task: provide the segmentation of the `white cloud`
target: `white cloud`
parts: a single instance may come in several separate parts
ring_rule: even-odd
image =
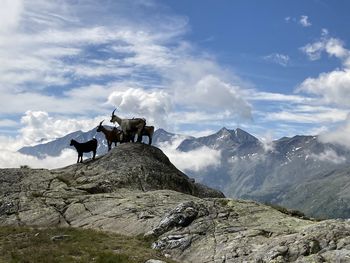
[[[298,91],[302,91],[322,97],[326,103],[334,103],[339,105],[350,106],[350,69],[339,69],[326,73],[322,73],[316,78],[308,78],[301,83],[298,88]]]
[[[208,59],[190,59],[183,61],[179,60],[179,65],[171,71],[167,72],[170,86],[174,95],[174,101],[179,105],[191,111],[218,112],[228,112],[232,118],[240,118],[243,120],[251,120],[251,106],[245,98],[243,90],[247,85],[241,82],[238,78],[230,79],[229,74]]]
[[[342,106],[350,106],[350,66],[349,62],[350,60],[350,51],[344,47],[344,43],[340,40],[335,38],[330,38],[328,35],[328,31],[324,31],[321,40],[314,43],[308,44],[302,48],[302,51],[306,53],[312,61],[321,57],[322,52],[326,52],[329,56],[333,56],[339,59],[343,63],[343,67],[332,70],[334,71],[320,73],[318,77],[314,78],[310,77],[306,79],[298,86],[297,91],[307,93],[318,96],[323,99],[324,103],[334,104]]]
[[[4,119],[0,120],[0,127],[14,127],[18,126],[18,122],[14,121],[10,119]]]
[[[345,120],[348,113],[346,110],[340,110],[342,109],[324,107],[314,106],[300,105],[290,109],[285,109],[281,111],[275,112],[270,112],[266,113],[264,119],[271,121],[279,121],[297,123],[308,123],[312,124],[327,123],[334,123],[339,122]]]
[[[244,89],[248,86],[231,71],[220,66],[213,57],[202,53],[190,43],[183,40],[184,33],[188,30],[188,18],[172,14],[156,3],[141,1],[102,1],[87,0],[83,1],[5,0],[5,8],[0,13],[5,20],[0,26],[0,105],[0,113],[9,116],[16,114],[18,120],[22,114],[21,127],[13,145],[0,142],[7,149],[17,149],[21,146],[32,144],[43,138],[49,140],[79,129],[91,129],[101,121],[102,117],[90,117],[105,113],[109,116],[112,109],[111,104],[117,106],[125,117],[145,117],[148,124],[160,127],[175,126],[186,123],[197,124],[199,119],[204,123],[222,125],[233,120],[250,120],[252,108],[248,102]],[[215,165],[218,160],[218,153],[204,147],[202,152],[196,152],[195,162],[189,168],[184,166],[189,155],[172,151],[185,169],[200,169],[209,165]],[[0,123],[6,126],[16,124],[7,120]],[[156,11],[157,15],[148,15]]]
[[[348,115],[345,121],[340,125],[336,128],[330,129],[328,129],[319,135],[319,140],[324,143],[333,143],[346,146],[348,148],[350,148],[350,135],[349,137],[350,131],[350,115]]]
[[[32,168],[42,168],[51,169],[63,167],[71,164],[75,163],[77,159],[77,154],[75,150],[69,149],[64,149],[59,156],[56,157],[48,156],[43,159],[39,159],[35,157],[27,155],[22,154],[14,151],[4,150],[0,151],[0,168],[17,168],[23,165],[27,165]]]
[[[312,25],[310,21],[309,22],[309,17],[305,15],[302,15],[299,20],[299,23],[304,27],[310,27]]]
[[[286,17],[283,19],[287,22],[288,22],[292,19],[289,15],[288,17]]]
[[[295,17],[288,16],[284,18],[284,19],[286,23],[290,23],[291,22],[296,23],[302,26],[303,27],[309,27],[313,24],[309,21],[309,17],[306,15],[301,15],[299,18]]]
[[[102,116],[96,117],[92,119],[84,119],[51,117],[47,112],[41,111],[27,111],[23,117],[21,118],[21,122],[23,126],[20,130],[20,135],[19,137],[22,142],[22,146],[32,144],[42,140],[43,139],[46,141],[61,137],[71,132],[79,130],[87,131],[96,127],[103,117]]]
[[[274,142],[273,144],[274,138],[273,133],[270,131],[268,131],[262,136],[260,141],[262,142],[262,146],[263,146],[265,152],[270,152],[274,150]]]
[[[170,98],[169,94],[164,91],[160,90],[144,90],[140,88],[128,88],[123,91],[114,91],[109,95],[108,99],[108,103],[116,107],[117,108],[116,115],[118,115],[118,111],[122,111],[123,114],[128,114],[128,116],[120,116],[126,118],[139,117],[146,118],[148,125],[155,125],[158,127],[167,127],[168,115],[172,108],[171,98]]]
[[[109,111],[109,102],[116,103],[122,97],[123,103],[120,108],[128,115],[141,115],[147,118],[149,122],[161,127],[168,126],[167,116],[180,109],[188,113],[192,111],[201,112],[209,116],[224,112],[225,118],[246,120],[251,118],[251,108],[244,95],[245,84],[236,77],[233,73],[222,68],[207,54],[202,54],[189,43],[181,38],[188,29],[188,18],[166,13],[153,17],[148,16],[149,12],[161,8],[158,4],[146,5],[143,1],[131,2],[104,1],[97,3],[91,0],[81,2],[63,1],[59,3],[41,0],[6,1],[14,10],[5,31],[0,30],[0,86],[2,92],[0,114],[22,114],[27,111],[43,111],[49,113],[90,116]],[[132,10],[133,18],[127,17]],[[129,103],[135,99],[139,104]],[[80,83],[89,83],[88,87]],[[176,126],[176,120],[170,120]],[[124,87],[135,88],[130,90]]]
[[[6,33],[15,29],[18,25],[20,21],[21,14],[23,10],[23,5],[21,0],[3,0],[1,3],[0,16],[2,20],[1,24],[0,25],[0,32]]]
[[[171,162],[179,169],[185,172],[192,171],[196,172],[203,171],[211,167],[218,167],[221,163],[221,152],[210,148],[205,146],[188,152],[183,152],[176,150],[179,145],[186,137],[175,137],[172,142],[168,143],[164,143],[160,145],[160,147],[164,153],[168,156]]]
[[[167,41],[171,42],[185,30],[187,20],[180,17],[173,17],[168,20],[166,15],[158,17],[163,23],[153,27],[154,20],[146,18],[144,14],[145,5],[141,3],[104,2],[98,4],[93,1],[76,2],[62,1],[58,3],[39,0],[31,1],[17,1],[5,1],[2,18],[6,18],[0,29],[0,88],[4,94],[0,100],[1,105],[8,104],[23,94],[30,99],[21,101],[23,106],[1,107],[0,112],[12,113],[27,110],[40,110],[36,105],[43,105],[42,110],[48,110],[46,104],[52,104],[56,111],[67,112],[67,107],[72,112],[79,112],[81,103],[77,103],[69,97],[62,97],[59,93],[51,96],[45,95],[40,91],[53,86],[65,86],[74,83],[78,80],[101,81],[102,76],[114,79],[127,75],[133,78],[144,77],[145,67],[161,67],[170,62],[175,53],[170,49],[166,47]],[[135,24],[125,17],[123,10],[132,8],[136,21],[139,13],[140,17],[145,18],[144,23]],[[115,45],[122,45],[126,50],[114,50]],[[145,8],[157,8],[149,5]],[[96,102],[91,97],[89,101]],[[65,104],[71,104],[70,108]]]
[[[225,82],[221,80],[217,77],[212,75],[208,75],[198,80],[192,88],[188,89],[185,95],[178,103],[182,104],[184,100],[187,104],[187,107],[193,108],[197,106],[201,108],[208,107],[207,109],[208,111],[221,109],[224,110],[228,110],[232,115],[237,114],[244,118],[251,118],[251,106],[243,99],[243,95],[240,90],[240,87]]]
[[[264,60],[269,61],[276,64],[286,67],[289,63],[290,59],[291,58],[287,55],[277,53],[273,53],[263,57]]]
[[[325,151],[319,154],[311,154],[310,157],[316,160],[338,164],[344,163],[346,161],[346,157],[342,156],[340,156],[332,149],[326,149]]]
[[[301,48],[301,52],[302,51],[308,56],[310,60],[316,60],[321,58],[321,56],[322,52],[326,52],[329,56],[333,56],[342,59],[347,58],[350,54],[348,50],[344,48],[344,43],[340,39],[328,37],[328,31],[322,31],[322,37],[320,40],[313,43],[310,43]]]
[[[249,94],[249,100],[270,101],[280,102],[301,103],[309,103],[315,101],[312,98],[298,95],[284,94],[280,93],[264,92],[254,90],[250,90],[248,94]]]

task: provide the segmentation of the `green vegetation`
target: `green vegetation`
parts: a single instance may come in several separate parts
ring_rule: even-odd
[[[299,218],[309,220],[315,220],[308,217],[303,213],[301,211],[290,209],[288,209],[279,205],[275,204],[268,203],[264,203],[264,204],[273,208],[274,209],[279,211],[280,212],[290,216]]]
[[[7,262],[39,263],[50,262],[54,263],[77,262],[82,263],[86,262],[107,263],[117,262],[120,263],[143,263],[150,258],[164,260],[160,253],[150,248],[150,242],[139,237],[130,237],[98,231],[85,229],[65,228],[36,228],[14,227],[0,227],[0,263]],[[174,262],[167,259],[166,262]]]

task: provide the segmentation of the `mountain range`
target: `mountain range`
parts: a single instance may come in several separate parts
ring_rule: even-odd
[[[350,151],[343,146],[320,142],[317,136],[305,136],[299,135],[292,137],[284,137],[266,144],[247,132],[238,128],[234,130],[223,128],[211,135],[197,138],[170,133],[162,129],[156,130],[153,139],[153,144],[160,148],[176,139],[181,138],[182,142],[177,147],[178,152],[191,152],[204,146],[220,152],[220,165],[213,166],[197,171],[187,171],[187,173],[196,180],[224,192],[227,196],[280,205],[293,209],[300,210],[309,216],[325,218],[350,218],[350,183],[348,183],[348,177],[350,173]],[[67,148],[71,139],[82,141],[95,137],[99,140],[98,154],[102,155],[107,152],[107,146],[103,134],[97,133],[96,128],[87,132],[77,131],[47,143],[20,149],[19,152],[43,158],[47,155],[58,156],[63,149]]]

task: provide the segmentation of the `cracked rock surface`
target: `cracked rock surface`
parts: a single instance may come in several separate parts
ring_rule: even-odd
[[[0,169],[0,225],[67,226],[98,229],[128,235],[146,235],[154,240],[152,247],[180,262],[337,262],[350,262],[350,222],[342,220],[329,220],[317,222],[287,215],[268,206],[248,201],[225,199],[221,192],[196,183],[174,167],[159,149],[144,144],[123,144],[97,160],[81,164],[76,164],[56,170],[34,169]]]

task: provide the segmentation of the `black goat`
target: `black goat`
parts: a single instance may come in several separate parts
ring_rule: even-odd
[[[70,145],[75,147],[78,153],[78,158],[77,163],[79,163],[79,159],[81,160],[80,162],[83,163],[83,153],[85,152],[89,152],[93,151],[93,161],[95,158],[97,146],[97,141],[95,138],[91,140],[84,143],[80,143],[73,139],[71,140]]]

